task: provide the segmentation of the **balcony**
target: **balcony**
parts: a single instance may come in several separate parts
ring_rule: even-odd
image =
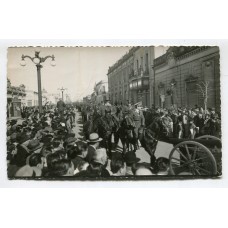
[[[129,85],[131,91],[136,90],[148,90],[149,88],[149,78],[148,76],[145,76],[138,78],[131,81]]]
[[[134,70],[133,71],[133,68],[129,74],[129,78],[133,78],[136,77]]]

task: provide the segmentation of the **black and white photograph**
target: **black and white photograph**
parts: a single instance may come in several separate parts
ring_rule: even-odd
[[[209,178],[222,177],[221,108],[220,73],[220,50],[218,46],[160,46],[79,47],[9,47],[7,55],[7,126],[6,131],[7,145],[6,158],[8,179],[45,180],[137,180]]]

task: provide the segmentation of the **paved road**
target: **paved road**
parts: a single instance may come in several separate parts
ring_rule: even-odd
[[[155,155],[157,158],[160,157],[166,157],[168,158],[171,151],[173,147],[173,145],[162,142],[158,142],[158,143]],[[81,119],[81,115],[78,111],[76,114],[76,126],[73,130],[77,138],[79,138],[79,139],[83,137],[82,133],[83,125]],[[150,163],[150,157],[148,153],[143,149],[145,148],[140,147],[140,149],[136,151],[136,156],[141,159],[140,162],[143,162]],[[119,146],[121,150],[122,146],[120,140],[119,141]]]

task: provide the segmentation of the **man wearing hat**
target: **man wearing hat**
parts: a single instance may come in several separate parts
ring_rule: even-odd
[[[66,106],[62,99],[60,98],[58,102],[57,101],[57,105],[58,111],[62,119],[64,111]]]
[[[76,174],[75,176],[82,177],[88,177],[92,178],[101,177],[109,177],[110,175],[107,169],[106,168],[108,161],[106,151],[104,148],[100,148],[95,151],[91,162],[87,169]]]
[[[29,141],[27,148],[29,149],[30,153],[40,153],[41,150],[43,146],[43,143],[40,143],[39,140],[35,139],[33,139]]]
[[[135,156],[137,155],[133,152],[128,152],[125,154],[126,170],[126,176],[129,175],[134,175],[134,172],[136,168],[136,164],[141,160]]]
[[[42,155],[40,154],[34,153],[27,158],[28,162],[29,163],[19,169],[16,173],[15,176],[18,177],[38,177],[42,175],[43,163]]]
[[[86,157],[85,159],[89,164],[92,161],[94,154],[99,147],[100,143],[102,140],[103,139],[98,137],[100,136],[96,133],[92,133],[89,135],[89,139],[87,140],[88,146],[88,152]]]

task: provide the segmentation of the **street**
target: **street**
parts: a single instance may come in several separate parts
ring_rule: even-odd
[[[173,145],[159,141],[157,147],[155,154],[155,155],[158,159],[160,157],[164,157],[168,158],[171,151],[173,147]],[[81,139],[83,135],[82,130],[83,130],[83,126],[81,117],[81,113],[77,111],[76,114],[76,125],[73,129],[74,134],[75,132],[75,137]],[[136,151],[136,155],[139,159],[140,157],[140,163],[150,163],[150,157],[148,153],[143,149],[145,148],[140,147],[140,149]],[[121,151],[122,147],[121,141],[119,139],[118,150],[119,151]],[[112,139],[112,142],[114,142],[114,139]]]

